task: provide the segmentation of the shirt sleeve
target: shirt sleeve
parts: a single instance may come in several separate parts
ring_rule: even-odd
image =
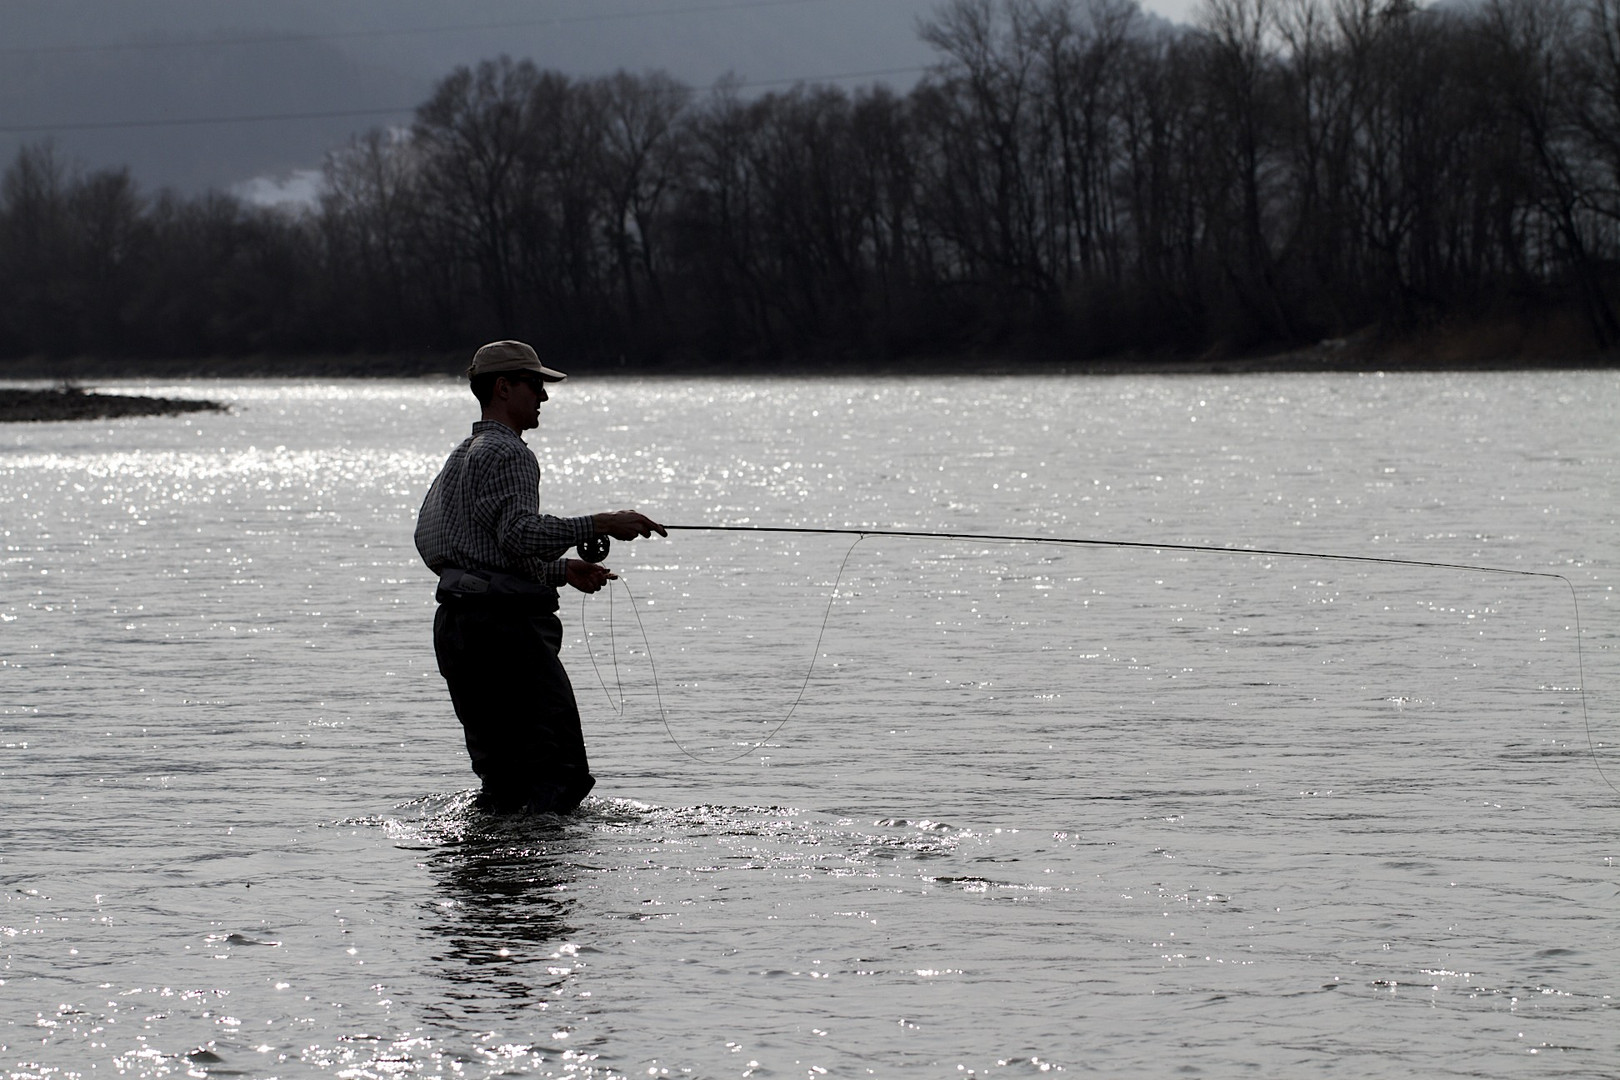
[[[475,520],[493,535],[502,554],[520,566],[537,581],[554,586],[566,585],[566,562],[562,557],[568,548],[595,535],[592,516],[562,517],[538,513],[539,468],[534,456],[527,451],[501,455],[483,484],[473,509]]]
[[[444,552],[446,547],[441,511],[440,478],[435,478],[420,508],[414,534],[415,546],[424,563],[435,573],[441,573],[445,563]]]

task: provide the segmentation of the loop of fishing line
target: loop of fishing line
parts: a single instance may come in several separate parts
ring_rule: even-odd
[[[1569,592],[1573,609],[1578,681],[1576,688],[1592,761],[1602,781],[1619,795],[1620,790],[1603,769],[1591,724],[1585,686],[1583,634],[1577,590],[1567,576],[1554,572],[1389,557],[1223,546],[1098,539],[848,528],[722,525],[665,525],[667,531],[741,532],[810,535],[849,535],[855,537],[838,568],[803,683],[784,716],[763,740],[733,756],[719,760],[700,758],[689,751],[674,734],[662,697],[647,633],[629,586],[620,579],[633,610],[648,658],[660,716],[672,742],[687,757],[704,764],[728,764],[759,750],[781,731],[804,698],[820,654],[820,649],[844,573],[856,547],[870,537],[948,540],[960,542],[1038,544],[1211,553],[1391,565],[1561,580]],[[622,680],[616,705],[603,680],[586,632],[587,650],[603,688],[618,716],[625,714]],[[612,629],[612,595],[609,591],[609,639],[616,642]],[[616,680],[618,676],[616,644],[612,646]],[[584,626],[584,598],[580,617]]]
[[[820,655],[821,646],[837,597],[843,574],[855,549],[867,536],[858,534],[846,552],[835,576],[806,673],[796,695],[781,720],[761,739],[752,746],[729,757],[716,759],[700,757],[687,749],[673,731],[663,699],[649,640],[632,592],[622,578],[618,579],[631,605],[647,657],[659,714],[670,740],[683,755],[700,764],[715,765],[730,764],[763,748],[777,735],[792,717],[805,696]],[[622,680],[618,682],[619,698],[615,704],[597,665],[594,650],[589,645],[589,630],[585,630],[587,649],[601,685],[617,715],[623,717],[625,708]],[[618,676],[616,637],[613,631],[611,581],[609,599],[609,638],[616,680]],[[585,627],[585,597],[581,599],[581,627]]]

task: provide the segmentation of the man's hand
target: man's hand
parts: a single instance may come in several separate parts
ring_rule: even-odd
[[[567,559],[565,567],[567,584],[585,593],[593,593],[598,591],[610,581],[617,579],[617,575],[603,566],[578,559]]]
[[[661,536],[667,536],[667,531],[662,525],[636,511],[625,510],[621,511],[598,513],[593,516],[593,527],[598,534],[604,534],[616,540],[627,541],[640,537],[645,538],[656,532]]]

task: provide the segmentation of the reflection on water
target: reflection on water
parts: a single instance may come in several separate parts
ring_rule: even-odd
[[[430,852],[424,862],[438,887],[424,928],[442,941],[444,951],[432,958],[442,962],[447,998],[460,1006],[460,1018],[471,1018],[482,1012],[505,1013],[509,1008],[548,999],[567,982],[571,968],[558,962],[557,951],[577,930],[570,920],[576,906],[577,869],[588,847],[588,834],[577,824],[546,815],[501,819],[469,811],[477,820],[469,823],[459,838]]]

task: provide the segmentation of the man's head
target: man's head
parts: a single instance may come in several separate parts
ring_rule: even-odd
[[[532,383],[541,400],[545,399],[544,384],[563,380],[567,375],[543,365],[532,347],[522,342],[505,340],[486,344],[477,350],[467,371],[472,391],[482,406],[488,407],[493,399],[497,380],[504,379],[510,383]]]

